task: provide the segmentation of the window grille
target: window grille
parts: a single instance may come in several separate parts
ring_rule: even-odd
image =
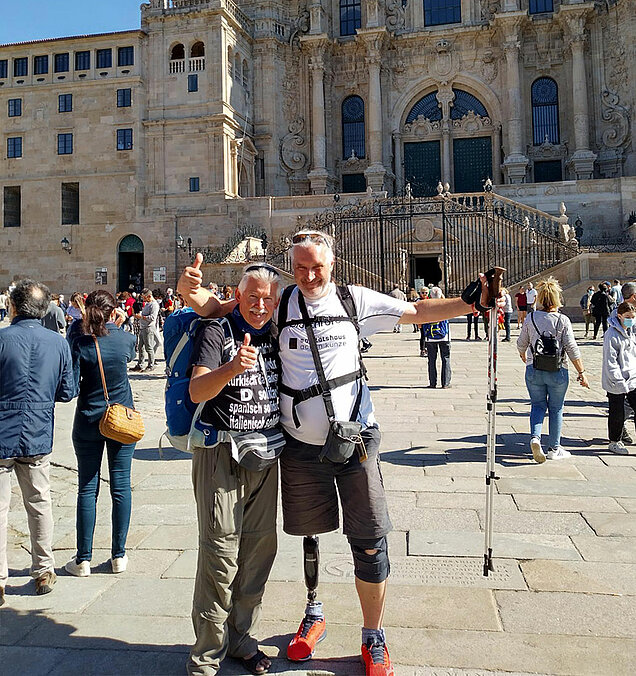
[[[550,78],[544,77],[538,79],[532,84],[531,92],[533,130],[533,145],[542,145],[546,140],[555,145],[560,143],[558,97],[558,88],[556,82]]]
[[[365,158],[365,121],[364,102],[360,96],[349,96],[343,101],[341,110],[342,114],[342,137],[343,141],[342,152],[344,159],[350,157],[353,151],[358,158]]]

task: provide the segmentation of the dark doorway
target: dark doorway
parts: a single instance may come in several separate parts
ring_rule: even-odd
[[[440,141],[429,141],[425,142],[404,143],[404,181],[410,183],[412,195],[416,197],[425,197],[437,195],[436,188],[441,176],[440,153]]]
[[[118,250],[118,291],[128,291],[133,290],[139,292],[144,286],[144,248],[142,240],[135,235],[128,235],[121,240]],[[132,283],[133,288],[129,287]]]
[[[413,278],[411,286],[415,286],[415,279],[423,279],[425,284],[439,284],[442,279],[442,272],[436,255],[431,257],[415,257],[412,259],[413,269]]]
[[[490,137],[454,139],[453,144],[454,182],[454,192],[481,192],[486,179],[492,177],[492,146]]]

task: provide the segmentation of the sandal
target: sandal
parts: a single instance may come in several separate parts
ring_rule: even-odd
[[[239,660],[245,669],[251,673],[257,676],[264,674],[268,672],[269,667],[259,670],[257,669],[257,665],[264,659],[270,659],[263,651],[259,650],[251,657],[249,658],[240,658]]]

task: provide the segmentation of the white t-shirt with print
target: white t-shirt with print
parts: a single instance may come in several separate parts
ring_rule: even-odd
[[[536,289],[532,288],[533,289],[527,289],[525,293],[526,293],[526,297],[527,305],[530,306],[534,305],[537,297],[537,293]]]
[[[358,335],[352,321],[338,321],[329,323],[318,323],[313,326],[325,375],[328,380],[357,371],[359,367]],[[304,325],[295,325],[284,327],[279,336],[282,370],[282,383],[296,390],[305,389],[319,382]],[[383,330],[392,330],[404,312],[412,304],[363,287],[349,286],[355,305],[360,327],[360,337],[366,337]],[[301,426],[296,428],[292,415],[292,398],[280,392],[281,424],[292,437],[309,444],[324,445],[328,431],[328,421],[322,396],[314,397],[298,404],[296,411]],[[361,403],[357,419],[366,428],[374,425],[373,405],[366,382],[355,381],[331,390],[335,415],[338,420],[349,420],[358,394],[358,387],[362,387]],[[317,300],[305,299],[310,317],[339,317],[347,314],[337,294],[335,285],[331,282],[328,294]],[[287,315],[288,320],[301,319],[298,301],[298,288],[290,296]]]

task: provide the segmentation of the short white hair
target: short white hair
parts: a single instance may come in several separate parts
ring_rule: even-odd
[[[435,299],[442,298],[444,297],[442,291],[439,287],[435,286],[429,290],[429,298]]]
[[[334,249],[334,241],[332,236],[325,232],[317,230],[307,229],[296,232],[292,237],[292,241],[298,237],[300,241],[294,242],[290,250],[292,263],[294,262],[294,251],[298,248],[308,248],[312,246],[325,249],[329,251],[331,255],[331,261],[333,262],[335,258]]]
[[[264,263],[256,263],[248,265],[244,270],[243,275],[238,286],[239,293],[243,293],[247,284],[249,279],[256,279],[267,283],[276,285],[275,298],[278,299],[282,290],[282,278],[276,269],[269,265]]]

